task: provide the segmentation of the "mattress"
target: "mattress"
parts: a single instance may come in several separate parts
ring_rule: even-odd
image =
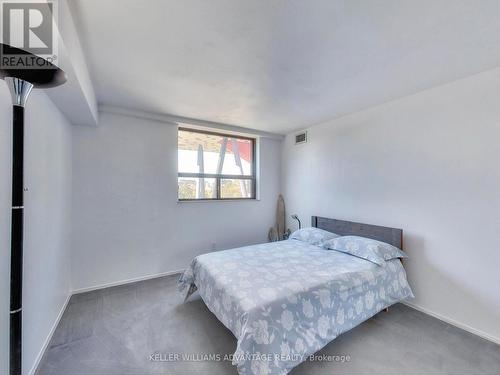
[[[399,301],[413,297],[404,269],[399,259],[393,259],[380,266],[363,259],[333,250],[328,250],[296,240],[288,240],[278,242],[255,245],[201,255],[195,258],[179,280],[179,289],[186,299],[196,289],[207,306],[217,317],[237,338],[237,347],[232,359],[240,375],[266,375],[285,374],[338,336],[371,317],[383,309]]]

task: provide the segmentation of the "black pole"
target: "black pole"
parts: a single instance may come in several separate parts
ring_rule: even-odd
[[[41,58],[26,51],[4,44],[0,42],[0,56],[10,55],[15,57],[15,62],[19,62],[19,66],[11,66],[10,59],[2,60],[0,67],[0,78],[5,80],[11,93],[13,108],[13,144],[12,167],[12,205],[11,228],[11,258],[10,291],[10,375],[22,375],[22,292],[23,270],[23,256],[24,186],[23,178],[24,170],[24,107],[32,88],[44,88],[55,87],[62,84],[67,80],[64,72],[48,61],[43,60],[44,64],[39,67],[27,68],[22,57],[27,57],[30,62],[34,56],[38,62]]]
[[[23,228],[24,206],[23,192],[24,188],[23,184],[24,164],[24,110],[23,106],[13,105],[13,138],[12,171],[12,201],[11,234],[11,268],[10,285],[11,289],[10,304],[10,373],[13,375],[21,374],[22,354],[22,285],[23,263]]]

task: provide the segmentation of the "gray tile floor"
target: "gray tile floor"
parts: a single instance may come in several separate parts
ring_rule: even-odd
[[[236,340],[198,298],[184,305],[176,291],[177,275],[72,296],[67,308],[36,374],[41,375],[139,375],[160,374],[164,375],[187,374],[236,374],[235,368],[228,362],[154,362],[149,358],[152,353],[182,353],[203,354],[218,353],[225,354],[234,352]],[[340,355],[350,355],[350,362],[305,362],[292,371],[293,375],[334,375],[448,374],[452,375],[500,374],[500,346],[494,344],[400,304],[392,307],[387,313],[383,312],[359,326],[339,337],[323,349],[319,354]]]

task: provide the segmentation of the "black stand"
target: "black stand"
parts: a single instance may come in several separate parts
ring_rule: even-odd
[[[13,128],[12,195],[12,215],[11,238],[11,268],[10,285],[11,289],[10,304],[10,370],[11,374],[21,374],[22,350],[21,340],[22,336],[22,283],[23,261],[23,229],[24,207],[23,191],[24,155],[24,107],[13,105]]]
[[[22,375],[22,318],[23,260],[24,184],[23,178],[24,172],[24,108],[27,99],[33,87],[44,88],[57,86],[67,81],[64,72],[47,61],[42,68],[30,68],[11,66],[0,66],[0,77],[6,81],[11,93],[13,108],[13,143],[12,176],[11,259],[10,282],[10,375]],[[0,56],[7,54],[28,57],[35,56],[25,51],[0,43]]]

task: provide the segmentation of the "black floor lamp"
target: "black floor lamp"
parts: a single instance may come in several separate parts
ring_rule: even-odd
[[[24,206],[23,192],[24,154],[24,107],[32,88],[46,88],[58,86],[66,81],[65,73],[54,65],[45,60],[38,60],[37,67],[29,68],[24,65],[0,66],[0,78],[5,80],[11,93],[13,108],[13,148],[12,171],[12,205],[11,228],[11,256],[10,291],[10,375],[21,375],[22,351],[22,284],[23,262],[23,228]],[[11,60],[13,61],[24,62],[40,58],[22,50],[0,43],[0,56],[22,56],[23,58]]]

